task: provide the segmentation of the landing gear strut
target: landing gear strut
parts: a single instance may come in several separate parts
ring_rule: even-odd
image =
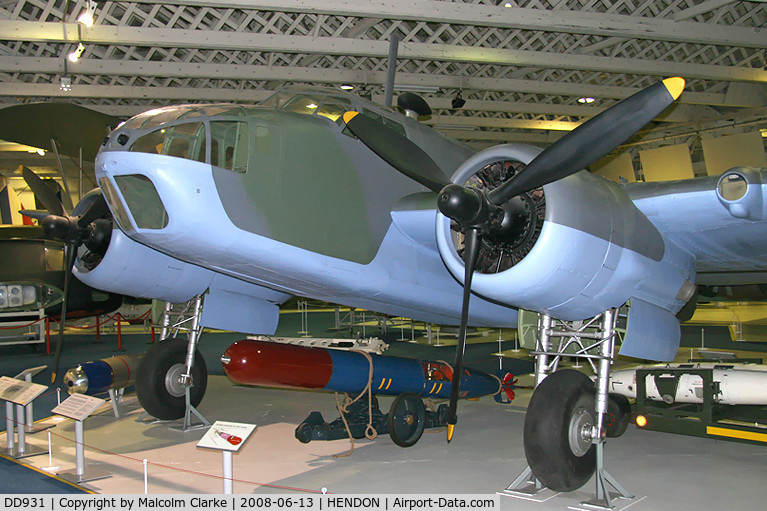
[[[604,447],[609,425],[611,434],[617,430],[613,426],[615,406],[609,407],[608,383],[610,366],[614,358],[617,310],[611,309],[587,321],[559,321],[546,314],[539,317],[536,357],[535,391],[529,405],[524,428],[524,443],[528,467],[506,490],[510,493],[535,494],[545,486],[556,491],[572,491],[586,484],[592,475],[596,474],[596,498],[581,504],[590,509],[613,509],[612,500],[617,497],[629,499],[633,498],[604,468]],[[597,376],[595,385],[588,377],[577,371],[569,369],[557,371],[559,362],[563,356],[588,360]],[[554,347],[551,338],[558,338],[560,342]],[[613,414],[608,416],[608,408],[612,408]],[[610,492],[608,484],[617,492]]]
[[[146,415],[150,415],[160,420],[171,420],[184,419],[182,429],[186,431],[198,427],[210,426],[209,422],[195,408],[201,401],[207,388],[207,368],[204,360],[197,347],[202,328],[199,323],[202,311],[202,296],[197,296],[185,304],[177,305],[166,303],[162,321],[161,341],[151,346],[141,360],[136,375],[136,388],[137,396],[146,413],[141,419]],[[193,413],[202,423],[195,426],[191,425]],[[176,337],[179,332],[187,332],[187,339]]]

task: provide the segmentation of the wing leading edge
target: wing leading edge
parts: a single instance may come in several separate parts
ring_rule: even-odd
[[[721,175],[680,181],[629,184],[626,188],[635,205],[645,214],[665,238],[691,254],[696,262],[696,284],[711,285],[767,284],[767,174],[767,169],[758,169],[747,167],[735,167]]]

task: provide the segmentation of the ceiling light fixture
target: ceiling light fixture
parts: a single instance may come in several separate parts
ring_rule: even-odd
[[[393,87],[394,90],[402,92],[425,92],[436,93],[441,88],[437,86],[420,85],[398,84],[397,86],[396,83]]]
[[[71,77],[66,76],[62,76],[60,80],[60,90],[67,92],[71,91]]]
[[[83,44],[82,43],[78,43],[77,48],[73,51],[68,54],[67,57],[68,60],[73,63],[77,62],[81,56],[85,48]]]
[[[589,104],[594,102],[595,100],[595,98],[591,97],[582,97],[577,100],[577,101],[582,104]]]
[[[350,84],[342,84],[338,87],[343,90],[353,90],[354,88],[354,86]]]
[[[83,12],[77,19],[77,21],[89,29],[94,23],[94,16],[96,8],[96,4],[93,0],[88,0],[87,3],[86,8]]]

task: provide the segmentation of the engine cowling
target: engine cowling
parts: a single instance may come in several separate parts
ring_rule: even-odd
[[[651,222],[636,207],[620,185],[583,171],[514,199],[518,203],[506,208],[506,217],[515,216],[513,228],[501,229],[502,235],[484,237],[479,257],[481,263],[473,278],[472,291],[487,298],[520,308],[544,312],[564,320],[577,320],[593,316],[613,307],[619,307],[631,298],[639,299],[672,313],[678,312],[694,291],[694,262],[691,256],[662,236]],[[478,153],[463,164],[453,176],[453,182],[464,183],[471,179],[481,186],[495,187],[498,183],[488,183],[487,172],[494,168],[504,172],[519,163],[526,164],[540,152],[539,148],[514,144],[494,146]],[[442,258],[454,276],[462,281],[465,266],[461,257],[462,236],[451,229],[451,220],[439,213],[436,226],[437,242]]]

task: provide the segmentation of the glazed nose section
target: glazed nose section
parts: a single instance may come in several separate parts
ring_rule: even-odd
[[[135,228],[142,229],[161,230],[168,226],[169,218],[167,211],[153,183],[148,177],[138,174],[127,174],[113,176],[117,189],[114,188],[108,179],[101,179],[99,183],[104,191],[106,199],[115,215],[118,222],[125,230],[130,230],[130,218]],[[119,200],[119,196],[123,197],[127,212],[123,206],[123,201]]]

